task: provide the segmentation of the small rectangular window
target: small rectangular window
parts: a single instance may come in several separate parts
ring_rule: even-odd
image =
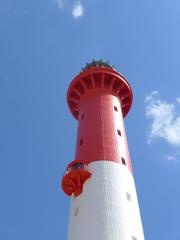
[[[128,201],[131,201],[131,194],[128,192],[126,192],[126,196]]]
[[[117,132],[119,136],[121,136],[121,132],[118,128],[117,131]]]
[[[125,159],[121,157],[122,164],[126,165],[126,163]]]
[[[77,216],[79,211],[79,210],[78,206],[75,206],[74,209],[74,216]]]
[[[83,139],[81,139],[79,143],[80,145],[80,147],[83,143]]]
[[[118,112],[118,108],[115,106],[114,105],[114,110]]]
[[[137,238],[133,236],[132,235],[132,240],[137,240]]]

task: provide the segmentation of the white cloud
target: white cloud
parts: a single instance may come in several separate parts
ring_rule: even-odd
[[[180,146],[180,113],[176,112],[175,104],[169,103],[160,99],[157,91],[155,91],[148,95],[145,100],[146,106],[146,115],[149,120],[150,125],[149,127],[148,142],[150,143],[153,139],[160,138],[161,138],[167,141],[170,145],[178,147]]]
[[[78,18],[83,16],[84,14],[84,9],[80,1],[77,1],[74,5],[72,9],[72,14],[74,18]]]
[[[57,4],[60,10],[62,10],[64,6],[64,4],[63,0],[54,0]]]
[[[176,99],[177,103],[179,103],[180,105],[180,98],[179,97]]]
[[[169,156],[171,155],[165,157],[166,159],[167,160],[173,162],[171,161],[176,162],[177,160],[178,159],[174,156]]]
[[[77,1],[72,5],[69,0],[54,0],[54,1],[57,5],[58,7],[61,11],[64,10],[70,11],[73,17],[76,18],[82,17],[84,14],[84,9],[82,3],[79,1]]]

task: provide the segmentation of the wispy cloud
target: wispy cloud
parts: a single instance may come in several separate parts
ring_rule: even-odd
[[[148,95],[145,100],[146,106],[146,115],[149,121],[149,126],[148,143],[152,142],[152,140],[157,138],[161,138],[168,142],[171,145],[175,147],[180,147],[180,112],[177,111],[176,106],[176,105],[172,103],[168,103],[167,101],[162,101],[159,97],[159,95],[157,91],[155,91]]]
[[[177,103],[179,103],[180,105],[180,98],[179,97],[176,99]]]
[[[84,9],[80,1],[77,1],[74,5],[72,9],[72,14],[74,18],[78,18],[83,16],[84,14]]]
[[[63,0],[54,0],[57,4],[60,10],[63,10],[64,6],[64,4]]]
[[[177,160],[178,159],[174,156],[169,155],[165,157],[165,159],[171,162],[176,162]]]
[[[84,16],[84,8],[82,4],[79,0],[75,2],[73,3],[75,4],[72,4],[68,1],[70,0],[54,0],[58,7],[61,11],[63,10],[67,11],[66,10],[71,12],[72,16],[76,19],[81,17]]]

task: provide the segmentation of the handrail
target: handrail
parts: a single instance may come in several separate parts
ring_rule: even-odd
[[[80,170],[81,169],[89,171],[88,170],[88,164],[82,163],[76,163],[74,164],[65,171],[64,174],[65,175],[72,171]]]

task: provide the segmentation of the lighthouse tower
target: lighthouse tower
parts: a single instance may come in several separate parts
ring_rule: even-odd
[[[133,174],[126,136],[123,119],[129,111],[132,103],[132,91],[130,86],[124,77],[117,72],[111,65],[101,61],[94,61],[86,66],[74,80],[70,84],[67,95],[67,99],[70,110],[72,114],[78,121],[78,125],[76,149],[75,160],[68,165],[62,180],[62,189],[71,199],[70,218],[68,232],[68,240],[144,240],[144,237]]]

